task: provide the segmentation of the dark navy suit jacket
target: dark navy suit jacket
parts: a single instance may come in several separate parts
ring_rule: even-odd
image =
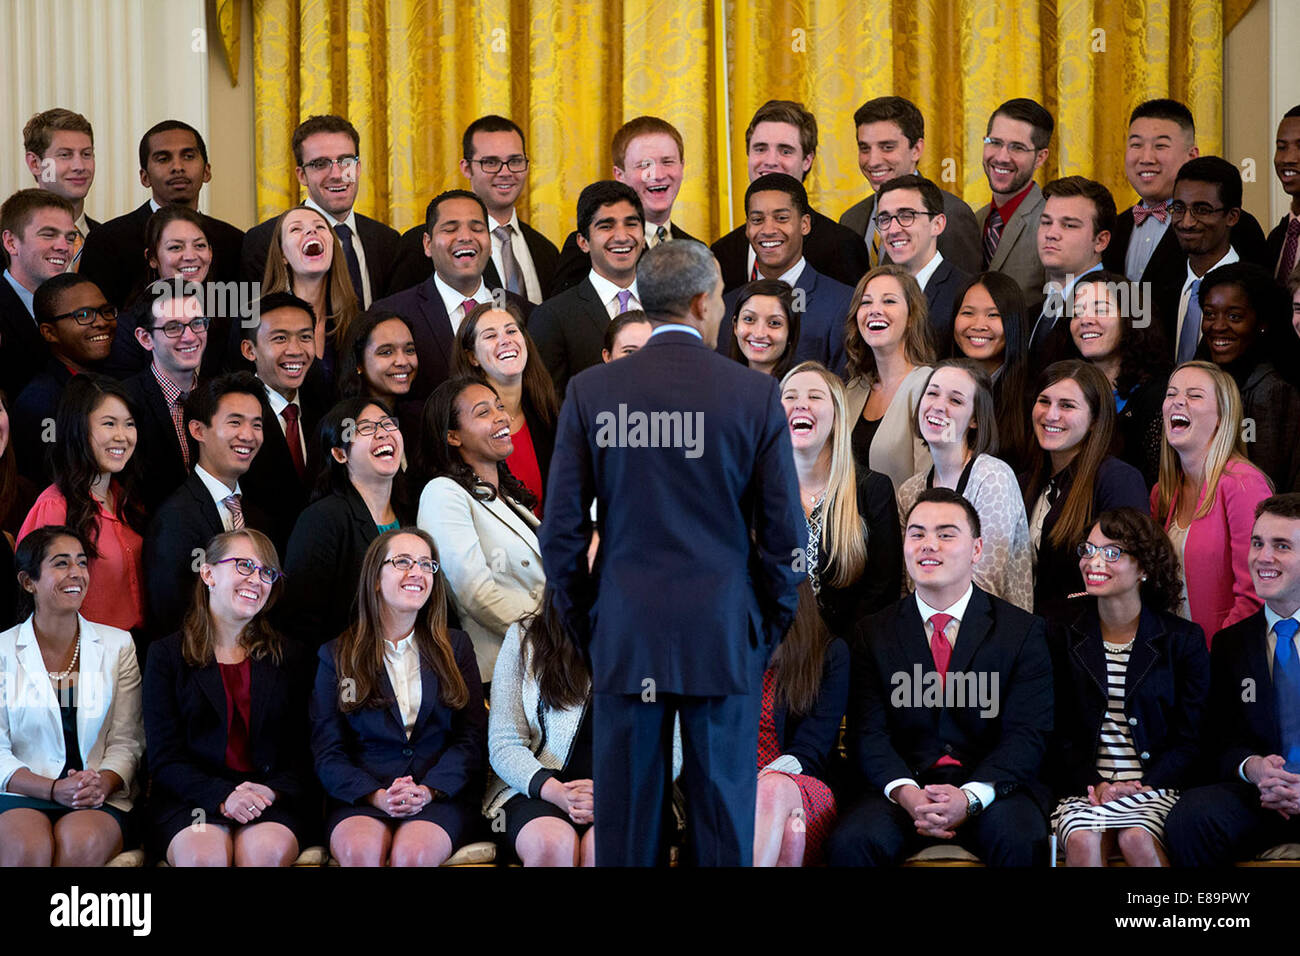
[[[800,318],[800,330],[796,356],[797,361],[814,360],[840,375],[844,373],[846,361],[844,349],[844,325],[853,289],[817,271],[810,262],[805,262],[805,266],[794,286],[795,290],[803,290],[804,310]],[[718,352],[729,356],[735,328],[724,321],[719,331]],[[740,293],[739,287],[725,294],[726,316],[732,316]]]
[[[719,355],[688,330],[657,333],[634,355],[584,371],[571,380],[558,427],[539,542],[557,602],[581,643],[588,644],[596,693],[642,694],[651,678],[658,693],[709,696],[751,694],[771,646],[787,632],[797,605],[795,558],[807,539],[789,436],[776,381]],[[641,414],[675,412],[691,424],[697,448],[641,446],[635,424]],[[591,499],[598,500],[602,534],[594,573],[588,574],[586,556],[591,528],[589,514]]]
[[[961,269],[945,258],[930,277],[924,290],[929,308],[929,322],[935,344],[942,354],[952,345],[955,321],[956,295],[958,290],[972,275]]]
[[[1211,685],[1208,717],[1206,724],[1208,738],[1207,749],[1215,779],[1221,781],[1239,781],[1238,768],[1245,759],[1253,755],[1264,756],[1283,753],[1266,637],[1267,619],[1262,608],[1256,613],[1218,632],[1213,638],[1211,648]]]

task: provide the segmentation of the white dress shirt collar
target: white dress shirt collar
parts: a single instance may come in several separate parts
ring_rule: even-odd
[[[918,271],[915,277],[918,284],[923,291],[925,289],[929,280],[943,261],[942,255],[937,249],[932,259]]]
[[[625,290],[603,276],[601,276],[594,268],[590,270],[588,278],[594,288],[601,303],[605,305],[607,310],[611,310],[611,304],[616,303],[618,293]],[[634,278],[632,282],[626,289],[632,293],[628,309],[640,309],[640,304],[636,281]],[[611,314],[616,314],[617,305],[613,304]]]
[[[209,473],[200,465],[195,465],[195,474],[212,497],[224,530],[228,531],[233,530],[233,517],[224,500],[228,496],[234,494],[243,494],[237,479],[233,490],[227,486],[219,479]]]
[[[947,608],[941,609],[933,608],[921,598],[919,590],[916,594],[916,603],[923,622],[928,622],[931,617],[938,613],[948,614],[960,623],[964,617],[967,606],[973,594],[973,584],[968,584],[967,588],[961,597]]]
[[[1240,258],[1234,247],[1230,245],[1227,253],[1204,273],[1199,276],[1193,271],[1189,258],[1187,266],[1187,271],[1183,290],[1186,291],[1195,280],[1203,277],[1211,271],[1222,266],[1239,262]]]
[[[349,208],[347,216],[340,220],[324,209],[310,196],[304,200],[303,205],[316,211],[325,217],[326,221],[332,228],[338,225],[345,225],[351,230],[353,237],[357,236],[355,212],[353,208]]]
[[[492,301],[491,293],[480,277],[479,285],[472,295],[466,296],[450,286],[434,271],[434,285],[443,303],[454,333],[458,332],[459,327],[465,316],[462,310],[463,303],[469,298],[480,304]]]

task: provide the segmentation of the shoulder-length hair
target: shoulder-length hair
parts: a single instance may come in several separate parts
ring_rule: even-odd
[[[1119,315],[1117,349],[1120,359],[1115,391],[1125,399],[1136,387],[1156,378],[1167,379],[1172,365],[1160,322],[1153,312],[1154,306],[1147,302],[1147,316],[1140,317],[1135,314],[1137,303],[1127,293],[1114,303]],[[1077,295],[1081,286],[1100,284],[1110,290],[1133,289],[1126,277],[1117,273],[1103,270],[1086,274],[1079,279],[1072,291],[1072,297]],[[1081,357],[1071,335],[1070,346],[1074,354]]]
[[[801,329],[801,313],[794,308],[794,294],[790,285],[780,280],[760,279],[750,282],[741,288],[730,318],[731,339],[729,353],[732,359],[744,365],[749,364],[742,351],[735,333],[740,313],[749,299],[757,295],[769,296],[777,299],[786,318],[788,334],[785,349],[773,368],[772,376],[781,382],[795,364]]]
[[[1094,520],[1093,509],[1095,480],[1100,465],[1110,452],[1116,421],[1115,405],[1109,381],[1092,363],[1082,360],[1064,360],[1048,366],[1038,378],[1035,397],[1056,383],[1067,380],[1074,381],[1082,393],[1090,411],[1090,427],[1072,464],[1074,478],[1059,517],[1048,538],[1054,547],[1068,547],[1082,540]],[[1052,476],[1051,455],[1039,447],[1025,490],[1026,507],[1031,508]]]
[[[312,494],[312,501],[318,500],[332,493],[346,493],[352,486],[347,464],[338,461],[331,452],[336,447],[349,454],[355,438],[355,427],[365,409],[372,406],[381,410],[386,417],[394,417],[393,410],[381,399],[369,397],[353,397],[340,400],[322,418],[318,426],[316,447],[321,459]],[[390,503],[399,517],[407,514],[406,503],[403,493],[407,483],[398,475],[393,480],[390,492]]]
[[[176,221],[185,221],[197,228],[207,241],[211,257],[205,282],[210,279],[218,265],[216,251],[200,213],[179,203],[171,203],[161,207],[148,218],[145,228],[145,246],[142,254],[145,260],[146,269],[143,281],[129,292],[125,303],[126,307],[133,307],[148,297],[150,287],[160,276],[158,269],[153,266],[150,260],[161,260],[160,250],[163,234],[167,226]],[[190,287],[198,288],[196,284]]]
[[[458,448],[448,444],[448,432],[462,428],[457,400],[463,391],[472,386],[482,386],[497,394],[493,385],[486,380],[468,376],[457,376],[440,384],[425,403],[422,416],[420,452],[422,460],[420,471],[422,484],[437,476],[446,476],[455,481],[474,497],[484,501],[494,500],[499,492],[530,510],[537,505],[536,496],[512,474],[504,460],[497,464],[498,486],[497,490],[481,479],[465,461]]]
[[[378,326],[386,321],[400,321],[415,339],[410,321],[392,310],[371,308],[359,314],[349,326],[346,339],[340,352],[338,378],[339,394],[343,397],[365,397],[371,393],[364,375],[365,356],[371,337]],[[417,359],[411,378],[413,383],[419,372]]]
[[[1212,362],[1196,360],[1182,363],[1173,370],[1170,377],[1184,369],[1198,369],[1210,376],[1214,388],[1219,419],[1218,427],[1210,443],[1205,463],[1205,492],[1203,500],[1193,516],[1193,520],[1206,516],[1213,506],[1218,484],[1227,465],[1233,460],[1247,461],[1242,435],[1243,406],[1238,388],[1231,375]],[[1163,428],[1158,479],[1157,514],[1162,523],[1178,501],[1185,474],[1178,454],[1169,443],[1167,432]]]
[[[392,702],[383,692],[385,667],[382,622],[383,601],[379,584],[390,544],[399,535],[413,535],[424,541],[434,559],[438,556],[433,539],[425,532],[412,526],[383,532],[369,545],[363,560],[356,601],[358,620],[339,637],[335,650],[336,671],[340,680],[352,679],[355,695],[340,695],[339,707],[345,713],[365,707],[386,707]],[[432,670],[438,681],[440,701],[449,708],[461,709],[469,702],[468,688],[456,662],[447,625],[447,595],[443,575],[441,571],[434,574],[427,602],[415,621],[414,642],[422,662]]]
[[[781,382],[782,392],[793,377],[804,372],[813,372],[822,379],[831,397],[835,420],[827,440],[831,449],[830,474],[824,498],[821,545],[828,557],[829,585],[844,588],[859,579],[866,565],[867,547],[865,526],[857,506],[857,478],[851,439],[853,423],[849,421],[843,384],[837,376],[815,361],[804,361],[789,371]]]
[[[50,461],[56,487],[66,501],[66,524],[76,529],[84,544],[89,558],[98,558],[97,542],[100,528],[100,506],[91,493],[91,487],[101,473],[90,443],[90,418],[106,399],[112,397],[119,399],[134,419],[138,413],[122,385],[114,379],[93,373],[83,373],[73,377],[64,390],[56,415],[56,434],[59,439],[50,446]],[[115,480],[119,490],[115,502],[115,515],[141,534],[145,525],[143,512],[135,496],[140,465],[138,444]]]
[[[1095,523],[1106,536],[1114,541],[1137,562],[1147,578],[1139,584],[1139,593],[1143,603],[1159,611],[1173,612],[1181,602],[1182,578],[1179,561],[1172,544],[1162,527],[1148,514],[1130,507],[1108,509],[1097,516]]]
[[[798,587],[798,606],[793,624],[773,654],[770,666],[776,670],[776,700],[785,704],[793,715],[803,715],[811,712],[818,698],[825,665],[825,658],[832,638],[819,612],[817,600],[809,581],[805,579]]]
[[[269,245],[263,277],[262,296],[278,292],[294,293],[293,280],[282,246],[282,226],[288,214],[295,211],[307,210],[321,219],[333,244],[333,253],[326,280],[326,314],[324,318],[326,339],[332,339],[336,351],[343,352],[350,327],[358,312],[358,304],[356,294],[352,286],[341,244],[325,216],[309,206],[296,206],[281,213],[275,220],[273,241]]]
[[[967,358],[947,358],[936,363],[926,381],[911,417],[912,435],[923,440],[920,424],[921,408],[924,403],[925,395],[935,374],[941,369],[952,368],[965,372],[972,380],[975,387],[971,397],[972,415],[970,424],[962,439],[974,458],[982,454],[997,455],[999,439],[999,423],[992,391],[991,380],[986,370],[975,361]]]
[[[66,525],[46,525],[34,529],[19,541],[14,551],[14,567],[19,583],[16,604],[17,622],[23,622],[35,612],[35,596],[22,585],[24,578],[33,581],[40,580],[43,563],[54,540],[59,537],[66,536],[77,540],[83,551],[89,556],[84,537],[74,528]],[[6,627],[15,622],[4,622]]]
[[[486,369],[472,361],[478,332],[477,326],[483,315],[490,311],[501,311],[510,315],[519,328],[527,354],[522,380],[523,395],[534,411],[546,424],[553,425],[557,419],[560,402],[552,379],[527,329],[522,312],[513,302],[508,301],[500,308],[493,302],[478,304],[465,318],[458,329],[452,363],[452,375],[474,378],[486,384],[490,382]]]
[[[521,673],[529,666],[539,688],[539,698],[550,709],[567,709],[581,705],[590,693],[590,670],[555,603],[554,589],[549,585],[544,590],[542,602],[537,612],[521,621],[520,667]]]
[[[928,303],[918,283],[903,267],[893,264],[884,264],[872,269],[861,278],[853,290],[843,328],[845,350],[847,357],[847,379],[850,383],[859,378],[868,385],[878,377],[875,354],[865,341],[858,326],[857,315],[865,289],[871,281],[880,276],[891,276],[899,282],[908,308],[908,318],[902,342],[905,359],[914,366],[930,365],[935,359],[935,346],[930,328]]]
[[[210,608],[210,592],[200,576],[196,576],[191,603],[182,623],[182,656],[190,667],[203,667],[215,659],[215,640]],[[283,639],[269,623],[269,613],[283,589],[283,576],[272,585],[265,605],[245,626],[238,639],[251,659],[269,658],[277,667],[283,660]],[[275,547],[267,536],[251,527],[218,534],[208,541],[204,550],[204,563],[210,565],[234,555],[246,545],[262,565],[280,569],[281,565]]]

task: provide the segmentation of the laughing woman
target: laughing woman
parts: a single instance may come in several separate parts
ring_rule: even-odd
[[[414,455],[416,437],[422,405],[419,401],[410,399],[410,392],[418,373],[418,360],[412,328],[408,320],[392,311],[372,308],[358,316],[350,327],[341,362],[339,393],[344,398],[360,397],[377,400],[396,414],[401,424],[409,455]]]
[[[800,333],[800,314],[793,306],[792,287],[780,280],[761,279],[749,283],[740,290],[732,315],[733,333],[729,356],[742,364],[781,380],[795,364]]]
[[[432,539],[421,530],[403,529],[383,533],[367,550],[357,590],[358,622],[340,637],[321,648],[311,708],[312,748],[317,773],[329,798],[327,829],[331,855],[344,866],[439,866],[464,842],[479,812],[485,779],[487,715],[472,644],[464,632],[447,628],[445,592]]]

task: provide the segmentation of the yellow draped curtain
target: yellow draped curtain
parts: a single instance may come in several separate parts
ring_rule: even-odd
[[[264,219],[301,199],[291,160],[291,131],[307,115],[330,112],[346,115],[361,133],[360,211],[403,229],[421,220],[426,203],[441,190],[467,185],[458,172],[463,128],[479,115],[499,112],[521,124],[533,164],[520,215],[558,242],[573,228],[577,194],[587,182],[612,176],[609,143],[619,124],[644,112],[670,120],[685,137],[685,176],[673,219],[698,237],[713,239],[739,222],[746,176],[743,132],[753,111],[770,97],[802,100],[819,119],[820,149],[807,182],[813,204],[833,218],[868,192],[857,166],[853,111],[870,97],[897,93],[916,102],[928,121],[921,171],[977,207],[988,199],[980,161],[986,118],[999,103],[1016,95],[1036,98],[1052,112],[1057,123],[1042,181],[1064,174],[1089,175],[1110,187],[1122,207],[1134,198],[1123,174],[1127,113],[1144,99],[1169,95],[1190,105],[1203,154],[1222,150],[1223,36],[1252,0],[549,0],[475,0],[467,5],[425,0],[256,0],[253,21],[258,213]]]

